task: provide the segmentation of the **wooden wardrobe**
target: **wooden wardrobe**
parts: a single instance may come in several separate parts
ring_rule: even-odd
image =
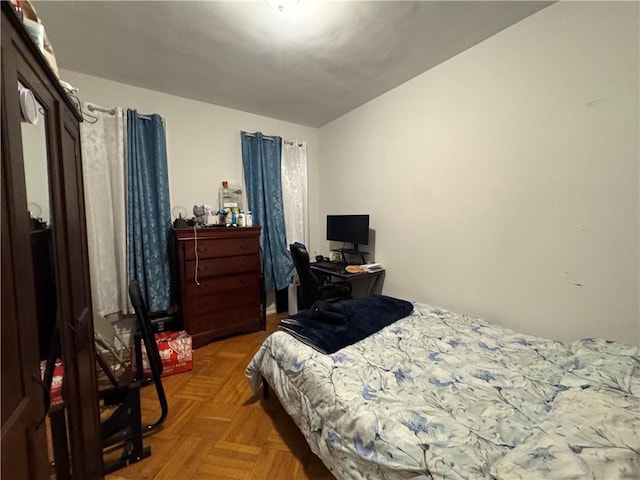
[[[1,33],[2,126],[1,169],[2,174],[1,255],[1,478],[50,478],[45,416],[48,392],[41,381],[39,337],[49,321],[57,324],[60,334],[60,347],[64,370],[63,391],[70,458],[70,479],[101,479],[101,448],[91,302],[79,133],[80,115],[61,87],[42,54],[28,36],[9,2],[3,1]],[[22,121],[18,85],[34,93],[40,118],[36,126]],[[33,224],[48,230],[48,248],[36,254],[32,248]],[[43,282],[39,275],[44,270],[50,278]]]

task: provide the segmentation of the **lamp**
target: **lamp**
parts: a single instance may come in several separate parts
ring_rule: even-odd
[[[279,12],[283,12],[292,8],[299,3],[300,0],[265,0],[268,5],[275,10],[278,10]]]
[[[186,208],[181,206],[177,206],[172,209],[172,214],[174,218],[174,222],[173,224],[174,228],[185,228],[190,227],[186,218],[187,212]]]

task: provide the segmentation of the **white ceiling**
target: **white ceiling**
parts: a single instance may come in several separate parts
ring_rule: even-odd
[[[548,5],[540,1],[413,1],[336,1],[302,0],[293,10],[283,13],[273,10],[262,1],[33,1],[34,5],[45,26],[61,68],[313,127],[320,127],[463,51]]]

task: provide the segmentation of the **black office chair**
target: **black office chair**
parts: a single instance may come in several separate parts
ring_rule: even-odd
[[[101,436],[103,448],[107,454],[114,448],[123,447],[122,455],[114,460],[105,461],[103,465],[103,472],[108,473],[141,460],[151,454],[150,447],[144,447],[142,437],[154,432],[162,425],[168,414],[168,405],[161,379],[163,367],[153,332],[150,318],[137,281],[132,281],[129,286],[129,292],[132,304],[136,313],[138,332],[135,337],[135,343],[136,367],[138,372],[142,372],[142,359],[141,344],[144,342],[153,381],[161,407],[160,417],[153,424],[143,425],[141,416],[140,397],[140,387],[144,383],[140,373],[136,374],[135,381],[126,385],[117,386],[98,392],[105,406],[116,406],[115,411],[101,423]]]
[[[300,308],[301,310],[310,308],[316,300],[321,300],[329,302],[334,302],[351,298],[352,285],[348,282],[328,282],[311,270],[308,252],[303,244],[297,242],[290,244],[290,250],[292,257],[300,282]]]
[[[144,436],[157,430],[162,425],[166,418],[168,413],[168,405],[161,378],[163,367],[157,344],[155,339],[152,321],[143,298],[138,281],[132,280],[129,286],[129,293],[132,304],[135,311],[139,330],[136,340],[136,364],[137,368],[136,379],[143,380],[141,351],[139,347],[139,342],[143,340],[147,355],[151,372],[151,380],[154,384],[161,409],[160,417],[153,423],[144,426],[143,431]]]

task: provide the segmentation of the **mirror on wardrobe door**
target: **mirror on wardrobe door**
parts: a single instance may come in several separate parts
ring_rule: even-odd
[[[20,103],[22,115],[21,129],[27,200],[27,210],[25,214],[29,215],[31,228],[31,239],[38,320],[40,359],[47,360],[50,351],[56,320],[56,295],[51,224],[52,220],[50,199],[46,125],[47,119],[47,112],[29,89],[19,83]]]
[[[53,219],[50,199],[47,130],[47,112],[30,89],[19,83],[20,107],[22,115],[21,129],[27,203],[25,215],[29,215],[30,223],[30,233],[37,315],[39,351],[40,361],[50,361],[54,339],[57,314],[57,298],[53,240],[51,226]],[[61,398],[55,395],[55,388],[61,381],[62,365],[50,372],[56,376],[53,381],[51,405]],[[54,361],[60,356],[59,352],[53,352]],[[49,363],[51,369],[55,363]],[[42,363],[43,368],[48,363]]]

